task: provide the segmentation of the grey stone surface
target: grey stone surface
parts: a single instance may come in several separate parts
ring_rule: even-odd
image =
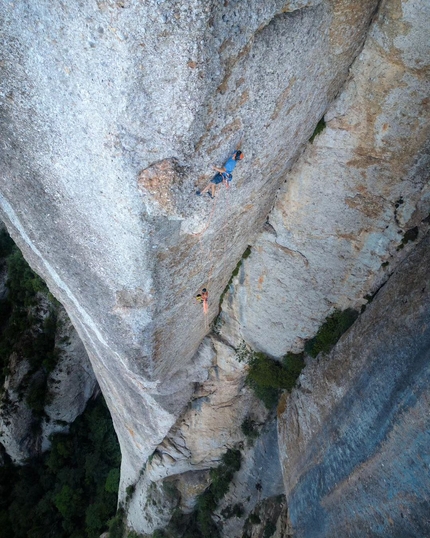
[[[406,243],[406,233],[417,226],[422,236],[428,228],[428,216],[430,212],[430,117],[428,103],[430,92],[430,51],[427,27],[422,23],[430,17],[429,2],[388,2],[383,2],[371,28],[363,50],[352,66],[344,89],[325,115],[327,126],[307,148],[286,178],[264,231],[253,244],[251,256],[245,261],[223,305],[223,336],[235,346],[243,338],[254,347],[274,357],[280,357],[290,350],[299,351],[333,309],[360,308],[365,301],[364,296],[377,290],[413,246],[413,241]]]
[[[93,371],[83,344],[69,320],[65,311],[61,308],[57,318],[58,327],[55,344],[60,354],[60,359],[56,367],[49,375],[47,387],[52,399],[51,403],[44,407],[49,420],[44,420],[42,426],[42,432],[41,451],[47,450],[50,446],[49,436],[53,433],[65,430],[85,409],[87,403],[97,390],[97,383]]]
[[[279,444],[289,512],[297,538],[330,537],[334,535],[349,537],[374,536],[412,537],[430,535],[430,481],[429,466],[430,420],[428,410],[430,394],[430,236],[428,234],[379,292],[371,304],[329,355],[319,358],[304,370],[300,379],[300,387],[285,399],[279,411]]]
[[[284,493],[284,489],[277,439],[277,419],[272,417],[262,429],[254,445],[242,450],[242,462],[241,467],[234,477],[228,491],[221,501],[215,513],[215,519],[219,524],[222,536],[226,538],[240,538],[243,533],[244,522],[251,511],[264,500]],[[221,515],[223,510],[236,504],[242,504],[244,513],[242,518],[226,518]]]
[[[218,300],[239,257],[265,219],[283,177],[345,79],[353,58],[362,46],[377,0],[311,1],[238,2],[112,1],[53,3],[46,0],[2,2],[3,51],[1,60],[2,154],[0,169],[0,205],[2,218],[34,269],[46,280],[53,293],[63,303],[88,352],[95,373],[111,411],[123,454],[121,490],[137,480],[143,463],[165,436],[188,401],[202,366],[192,360],[208,327],[193,296],[206,284],[210,289],[209,322],[218,312]],[[221,164],[242,139],[246,158],[238,167],[231,192],[223,191],[215,204],[195,197],[192,192],[211,178],[211,164]],[[159,191],[154,177],[169,187]]]
[[[196,386],[189,405],[144,467],[136,484],[135,492],[127,508],[129,525],[139,532],[151,533],[156,528],[166,526],[172,515],[172,500],[163,491],[163,480],[169,477],[179,482],[181,494],[181,509],[189,513],[195,505],[196,496],[208,486],[208,475],[202,472],[219,465],[222,456],[228,449],[247,445],[240,425],[249,413],[257,423],[263,425],[269,413],[244,384],[247,368],[246,363],[238,360],[235,351],[216,337],[205,338],[199,349],[205,369],[201,370],[204,375]],[[267,455],[277,454],[276,429],[273,424],[254,448],[245,451],[243,468],[234,487],[234,498],[249,496],[249,483],[258,479],[262,474],[262,462],[266,456],[271,461],[267,468],[277,469],[276,476],[280,479],[279,457],[272,459]],[[246,506],[253,508],[258,496],[256,489]],[[268,472],[264,492],[271,491],[271,476]],[[157,490],[157,504],[147,500],[154,496]]]
[[[24,462],[29,457],[37,453],[37,438],[31,433],[32,416],[32,412],[20,396],[19,391],[19,387],[24,377],[28,372],[30,368],[28,361],[24,360],[18,360],[17,355],[13,353],[10,358],[10,368],[13,374],[6,377],[1,393],[0,406],[0,442],[13,463],[20,464]]]

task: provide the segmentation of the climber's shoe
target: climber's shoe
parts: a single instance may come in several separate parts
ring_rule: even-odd
[[[201,194],[200,190],[197,190],[195,194],[198,196],[201,196]]]
[[[209,193],[211,192],[207,192],[208,196],[212,199],[216,198],[215,197],[211,195],[213,194]]]

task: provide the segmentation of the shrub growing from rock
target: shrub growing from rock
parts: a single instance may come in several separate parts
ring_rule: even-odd
[[[280,390],[285,389],[290,391],[294,387],[300,373],[304,366],[303,354],[294,354],[290,353],[286,355],[282,362],[276,361],[271,359],[262,353],[253,353],[249,361],[249,369],[246,383],[253,389],[255,393],[264,403],[268,409],[272,409],[278,402]]]
[[[343,334],[345,333],[358,317],[358,312],[352,309],[347,309],[343,311],[336,311],[327,318],[318,331],[314,338],[308,341],[305,346],[305,352],[315,358],[320,352],[327,353],[331,350]]]

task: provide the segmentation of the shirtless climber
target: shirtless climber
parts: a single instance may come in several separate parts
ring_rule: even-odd
[[[196,194],[200,196],[211,190],[210,197],[215,198],[216,186],[222,182],[225,182],[226,184],[232,180],[232,173],[236,165],[236,161],[243,159],[244,155],[240,150],[236,150],[232,155],[225,164],[223,168],[213,167],[217,172],[217,173],[207,186],[201,191],[196,191]]]
[[[203,304],[203,310],[205,314],[208,312],[208,292],[206,288],[203,288],[200,294],[197,295],[196,298],[197,301]]]

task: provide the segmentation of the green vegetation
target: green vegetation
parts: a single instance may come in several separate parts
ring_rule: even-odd
[[[46,389],[47,374],[54,369],[58,359],[58,351],[55,347],[55,337],[57,325],[56,305],[52,303],[51,296],[47,302],[51,309],[46,316],[37,313],[38,296],[39,292],[46,297],[50,296],[49,290],[40,278],[29,267],[18,248],[14,246],[1,247],[5,240],[0,241],[0,250],[8,254],[6,259],[8,274],[7,286],[8,290],[8,296],[0,302],[0,365],[1,369],[0,382],[3,383],[5,377],[8,373],[9,358],[12,352],[16,352],[19,357],[24,357],[29,361],[31,369],[22,384],[22,391],[29,387],[27,402],[36,414],[41,414],[49,396]],[[44,375],[33,376],[40,369]]]
[[[127,486],[126,491],[126,503],[128,503],[130,501],[134,494],[135,490],[135,484],[130,484],[132,485]]]
[[[0,259],[5,258],[11,253],[15,245],[13,241],[5,229],[4,228],[0,230]]]
[[[325,120],[324,122],[324,117],[322,117],[317,124],[313,133],[309,140],[310,143],[313,143],[314,139],[325,129],[326,125]]]
[[[358,317],[358,312],[351,309],[347,309],[343,311],[336,311],[327,318],[318,331],[314,338],[308,341],[305,346],[305,352],[315,358],[320,352],[324,353],[328,353],[333,347],[344,333],[345,333]]]
[[[263,538],[271,538],[275,532],[276,530],[276,526],[273,522],[269,522],[267,523],[266,523],[263,534]]]
[[[419,232],[419,230],[417,226],[415,227],[410,229],[406,231],[399,246],[398,246],[396,250],[398,251],[402,249],[407,243],[411,241],[412,242],[416,240],[418,236]]]
[[[259,514],[251,513],[248,518],[249,522],[253,525],[260,524],[261,522],[261,518],[257,515]]]
[[[109,538],[123,538],[125,530],[124,519],[124,508],[120,507],[113,518],[108,521],[109,534]]]
[[[278,402],[280,390],[285,389],[290,391],[295,385],[297,379],[304,366],[303,354],[294,354],[290,353],[285,356],[282,363],[271,359],[262,353],[258,353],[254,352],[248,360],[249,366],[248,376],[246,382],[254,391],[257,397],[261,399],[268,409],[272,409]]]
[[[167,534],[161,529],[156,529],[153,534],[152,537],[153,538],[167,538]]]
[[[153,538],[219,538],[219,533],[218,528],[212,518],[212,514],[217,507],[220,501],[227,492],[234,475],[240,468],[241,464],[241,454],[239,450],[235,449],[229,449],[223,456],[219,466],[210,470],[211,485],[201,494],[197,498],[195,511],[191,514],[184,514],[177,508],[173,513],[172,518],[167,528],[163,530],[158,530],[153,533]],[[231,509],[227,509],[230,517],[243,515],[243,508],[239,505],[235,505]]]
[[[245,511],[242,503],[238,503],[232,506],[228,506],[221,511],[221,516],[225,519],[229,519],[233,517],[242,518],[245,512]]]
[[[71,427],[70,434],[55,434],[52,439],[52,450],[39,459],[21,467],[15,467],[9,462],[0,468],[0,538],[98,538],[107,527],[108,520],[114,516],[116,509],[120,459],[120,451],[109,413],[103,400],[100,396],[97,401],[89,404],[86,411],[75,422]],[[120,512],[110,523],[112,531],[111,538],[121,538],[122,516]]]
[[[227,492],[234,475],[240,469],[241,463],[241,454],[239,450],[235,449],[230,449],[223,455],[221,464],[217,467],[210,470],[211,484],[207,490],[197,497],[197,522],[202,538],[214,538],[219,535],[218,530],[211,516],[220,501]]]
[[[255,422],[249,416],[244,419],[244,420],[241,425],[241,428],[242,432],[248,439],[251,442],[259,436],[259,432]]]
[[[143,538],[145,537],[141,534],[138,534],[138,533],[134,531],[130,531],[127,535],[127,538]],[[160,534],[158,534],[158,538],[164,538],[164,536]],[[155,536],[155,538],[157,538],[157,530],[156,530],[153,536]]]
[[[296,354],[288,353],[281,362],[273,360],[262,353],[249,350],[243,342],[236,351],[238,360],[247,360],[249,367],[246,384],[251,387],[258,398],[262,400],[268,410],[276,406],[279,399],[280,391],[285,390],[292,391],[304,366],[304,353]],[[351,326],[358,316],[358,312],[351,309],[343,311],[336,311],[326,319],[315,336],[305,344],[305,352],[312,357],[316,357],[320,352],[328,353],[347,329]],[[247,435],[243,428],[249,433],[251,424],[247,422],[242,425],[242,431]]]
[[[143,535],[141,535],[134,531],[131,531],[127,533],[127,538],[143,538]]]
[[[169,498],[174,501],[178,504],[180,499],[180,493],[174,480],[165,479],[163,482],[163,489],[167,496]]]

